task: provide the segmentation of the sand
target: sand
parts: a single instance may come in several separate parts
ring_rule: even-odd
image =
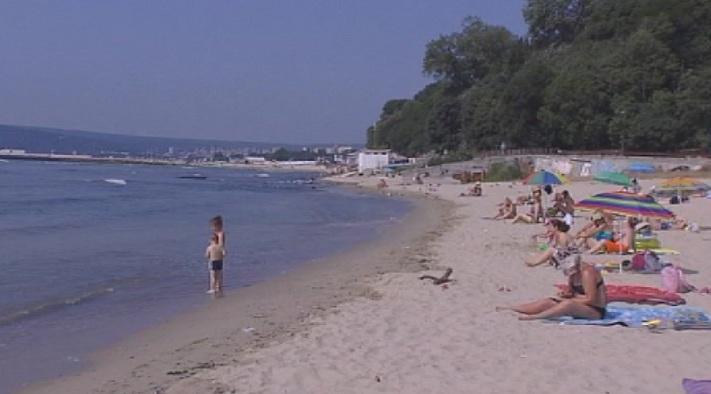
[[[425,186],[397,186],[403,180],[389,180],[390,187],[382,192],[397,194],[403,192],[424,194],[457,204],[450,221],[411,243],[400,243],[400,249],[420,248],[400,256],[377,253],[371,256],[383,265],[401,256],[410,261],[409,270],[395,269],[365,278],[366,295],[336,299],[325,312],[301,315],[301,327],[286,330],[290,334],[264,338],[258,346],[238,347],[220,337],[211,337],[193,347],[216,347],[227,356],[217,365],[203,365],[160,385],[168,393],[577,393],[682,393],[681,378],[711,378],[711,338],[708,331],[693,331],[653,333],[647,330],[618,327],[564,326],[539,322],[519,322],[513,312],[495,312],[495,306],[533,300],[554,294],[553,284],[565,281],[563,275],[550,267],[527,268],[522,261],[536,251],[529,237],[543,229],[537,225],[518,225],[485,219],[495,213],[495,205],[506,197],[527,193],[529,187],[507,183],[483,185],[484,197],[457,197],[466,187],[448,182],[431,191]],[[700,273],[687,278],[698,286],[711,286],[711,268],[708,263],[711,232],[660,231],[662,245],[683,251],[671,260]],[[711,200],[694,199],[691,203],[672,207],[675,212],[703,225],[711,225]],[[606,273],[605,282],[660,285],[659,275]],[[425,273],[440,275],[447,266],[453,268],[455,281],[444,288],[418,279],[422,272],[406,272],[420,266],[429,268]],[[566,186],[575,199],[613,189],[608,185],[584,181]],[[130,382],[122,376],[124,386],[96,385],[103,392],[151,392],[151,387]],[[711,295],[687,294],[687,304],[711,311]],[[346,179],[371,188],[378,179],[357,177]],[[174,365],[162,364],[151,373],[163,374]],[[180,352],[167,352],[164,359],[175,363]],[[587,261],[601,262],[610,258],[592,255]],[[298,286],[296,282],[307,278],[293,278],[289,286]],[[644,180],[641,185],[647,187],[654,182]],[[238,308],[239,315],[252,313]],[[127,354],[117,353],[116,361]],[[579,227],[585,218],[577,218]],[[245,325],[234,321],[236,328]]]

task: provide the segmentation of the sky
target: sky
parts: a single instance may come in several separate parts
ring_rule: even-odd
[[[465,16],[480,16],[485,22],[506,27],[518,35],[527,31],[521,12],[524,0],[295,0],[169,1],[121,0],[107,1],[83,0],[3,0],[0,15],[0,124],[30,125],[138,135],[291,143],[364,143],[366,130],[378,117],[383,104],[392,98],[409,98],[431,81],[422,74],[422,60],[427,42],[441,35],[458,31]]]

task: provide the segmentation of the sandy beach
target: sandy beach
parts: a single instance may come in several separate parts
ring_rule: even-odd
[[[311,263],[298,273],[247,289],[187,317],[181,317],[98,356],[94,367],[77,376],[34,388],[28,392],[313,393],[680,393],[682,377],[701,379],[710,377],[711,345],[707,331],[666,331],[654,334],[650,330],[619,327],[565,326],[541,322],[519,322],[513,312],[496,312],[494,307],[538,299],[556,293],[552,285],[566,279],[551,267],[528,268],[522,261],[536,251],[530,237],[543,229],[540,225],[517,225],[488,219],[505,196],[525,195],[531,187],[512,183],[483,184],[484,197],[458,197],[466,187],[443,179],[438,187],[399,185],[403,181],[395,178],[384,192],[421,194],[429,197],[387,242],[346,254],[325,264]],[[711,274],[707,261],[711,232],[660,231],[662,245],[683,252],[669,260],[700,273],[687,276],[691,283],[701,287],[711,285]],[[711,224],[711,200],[693,198],[690,203],[672,207],[675,213],[705,226]],[[660,286],[660,275],[606,273],[605,282]],[[591,181],[565,185],[575,199],[615,188]],[[454,282],[445,287],[417,279],[423,272],[438,276],[448,267],[454,269]],[[711,311],[711,295],[684,294],[688,305]],[[378,179],[357,177],[340,180],[372,188]],[[609,256],[585,256],[586,262],[610,261]],[[641,186],[648,188],[655,181],[646,179]],[[586,219],[578,216],[574,231]],[[243,333],[243,327],[255,327],[252,333]]]

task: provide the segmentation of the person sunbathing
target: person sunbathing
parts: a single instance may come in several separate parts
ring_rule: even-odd
[[[611,239],[613,234],[612,229],[611,219],[606,216],[602,210],[595,210],[592,215],[589,223],[588,223],[575,234],[576,243],[579,247],[590,248],[594,247],[601,240]]]
[[[477,181],[474,185],[474,186],[468,189],[467,193],[460,193],[461,198],[462,197],[480,197],[482,196],[482,192],[481,183]]]
[[[570,194],[568,190],[564,190],[561,194],[562,198],[562,212],[564,216],[564,220],[569,226],[573,226],[575,206],[575,201]]]
[[[563,273],[568,279],[567,289],[560,291],[557,296],[519,305],[496,308],[497,311],[510,310],[520,313],[519,320],[549,319],[566,316],[585,319],[604,319],[606,315],[607,293],[603,278],[600,273],[593,265],[583,262],[580,255],[571,255],[561,263]]]
[[[574,244],[574,240],[568,233],[570,227],[560,219],[552,219],[547,222],[546,227],[551,237],[549,247],[539,255],[525,262],[528,267],[535,267],[547,263],[557,266],[559,262],[569,255],[578,253],[577,249]]]
[[[624,222],[624,227],[621,234],[615,233],[612,239],[604,239],[597,242],[589,251],[591,253],[596,253],[600,252],[607,253],[626,253],[634,248],[635,232],[636,234],[635,228],[639,221],[637,218],[631,217]]]
[[[516,204],[513,203],[511,199],[507,197],[503,203],[498,205],[500,206],[498,213],[493,219],[510,219],[516,217],[517,211]]]
[[[679,217],[672,220],[665,220],[658,218],[650,218],[646,220],[650,225],[651,229],[655,231],[670,230],[682,230],[686,229],[688,225],[688,221],[686,219]]]
[[[544,218],[544,212],[542,202],[542,193],[540,188],[534,189],[532,193],[533,203],[531,206],[529,213],[525,213],[516,215],[512,221],[513,224],[518,223],[529,223],[527,224],[543,222]]]

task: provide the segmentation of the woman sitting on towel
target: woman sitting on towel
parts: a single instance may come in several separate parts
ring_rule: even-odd
[[[574,244],[574,239],[568,233],[570,228],[564,221],[557,219],[551,219],[546,224],[547,234],[550,234],[551,240],[551,245],[543,252],[532,260],[526,261],[526,265],[533,267],[548,263],[557,266],[560,260],[570,254],[578,253],[577,249]]]
[[[581,262],[581,255],[571,255],[561,263],[564,275],[568,276],[568,285],[567,289],[560,291],[556,297],[551,297],[529,303],[508,307],[498,307],[497,310],[512,310],[524,315],[518,318],[522,320],[547,319],[568,316],[575,318],[592,319],[604,319],[606,314],[606,306],[607,302],[606,289],[602,276],[591,264]]]
[[[638,218],[631,217],[626,221],[624,223],[624,228],[621,234],[615,234],[611,240],[601,240],[588,251],[591,253],[596,253],[600,252],[607,253],[625,253],[629,252],[631,248],[634,248],[635,232],[635,227],[639,222]]]

